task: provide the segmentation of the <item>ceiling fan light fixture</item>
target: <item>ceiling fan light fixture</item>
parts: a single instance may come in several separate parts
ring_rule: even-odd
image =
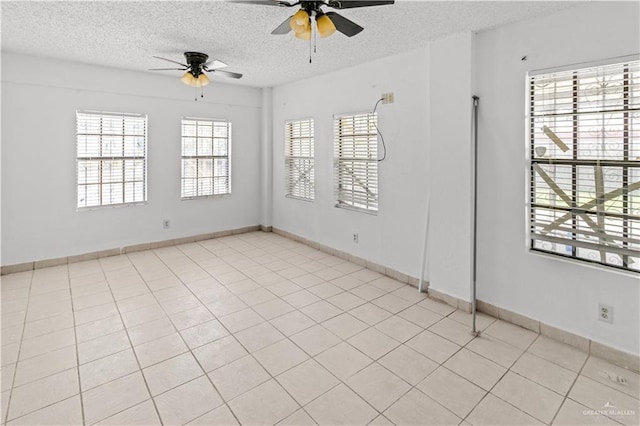
[[[187,71],[181,78],[180,80],[185,84],[191,86],[195,85],[193,84],[195,79],[191,73],[190,71]]]
[[[290,21],[290,26],[293,31],[297,34],[298,33],[306,32],[309,27],[309,13],[303,9],[301,9],[293,15]]]
[[[206,74],[202,73],[195,79],[197,82],[197,87],[203,87],[211,83],[210,82],[210,81]]]
[[[302,40],[307,40],[307,41],[311,39],[311,27],[308,27],[306,31],[302,32],[297,32],[295,33],[295,37]]]
[[[318,33],[322,38],[328,37],[336,32],[336,28],[330,17],[323,13],[316,16],[316,22]]]

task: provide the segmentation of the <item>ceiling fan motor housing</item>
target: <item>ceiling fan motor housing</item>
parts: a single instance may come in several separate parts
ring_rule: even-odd
[[[203,71],[203,65],[208,61],[208,55],[203,53],[197,52],[185,52],[184,55],[187,63],[190,67],[189,71],[193,76],[197,78]]]

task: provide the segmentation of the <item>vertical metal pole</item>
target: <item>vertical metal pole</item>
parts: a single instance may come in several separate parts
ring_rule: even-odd
[[[472,333],[475,337],[481,335],[476,326],[476,294],[477,272],[477,178],[478,174],[477,169],[478,162],[477,158],[478,144],[478,105],[479,97],[474,95],[472,98],[473,100],[473,116],[474,150],[473,154],[474,158],[474,182],[473,205],[473,247],[472,266],[473,270],[472,275]]]

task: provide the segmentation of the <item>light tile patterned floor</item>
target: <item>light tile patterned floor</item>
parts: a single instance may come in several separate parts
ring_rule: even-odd
[[[534,333],[484,315],[477,317],[483,336],[473,339],[469,332],[470,316],[418,294],[416,289],[275,234],[257,232],[15,274],[2,277],[2,424],[238,424],[421,424],[639,424],[638,375]],[[615,380],[620,375],[626,379],[625,385]]]

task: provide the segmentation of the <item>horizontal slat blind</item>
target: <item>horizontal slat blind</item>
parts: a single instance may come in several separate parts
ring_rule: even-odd
[[[188,118],[182,118],[182,169],[181,194],[182,198],[194,198],[228,194],[231,190],[230,173],[231,167],[230,163],[231,123],[227,121],[219,120]]]
[[[334,126],[336,169],[336,194],[338,206],[348,206],[375,212],[378,210],[378,199],[377,118],[377,113],[366,113],[364,114],[337,116],[334,121]]]
[[[315,193],[314,150],[314,119],[306,119],[304,120],[294,120],[285,122],[285,184],[286,195],[291,197],[309,200],[313,200]]]
[[[77,153],[76,157],[77,169],[77,208],[134,203],[146,201],[146,135],[147,115],[95,112],[79,110],[76,114],[77,134]]]
[[[640,61],[631,62],[539,75],[530,78],[530,190],[530,225],[532,249],[616,267],[632,271],[640,271]]]

